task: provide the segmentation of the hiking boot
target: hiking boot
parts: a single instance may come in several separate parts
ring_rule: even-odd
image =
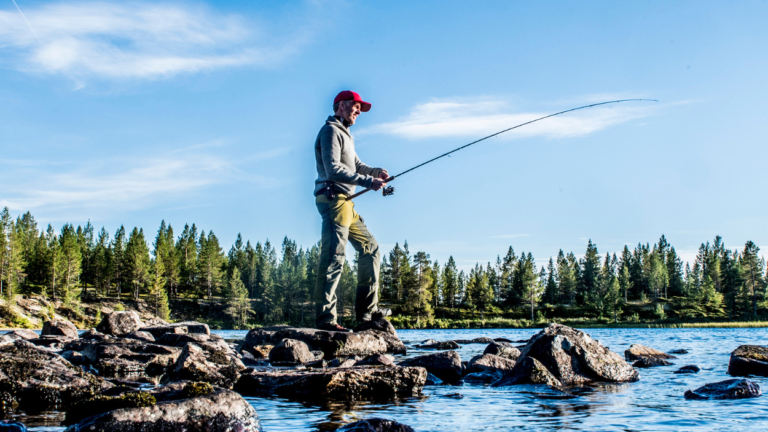
[[[358,318],[358,321],[363,322],[367,321],[384,319],[384,318],[392,315],[391,309],[387,308],[380,308],[371,314],[366,314]]]
[[[326,324],[319,325],[316,329],[322,330],[340,332],[352,332],[352,330],[350,329],[345,328],[335,323],[324,323]]]

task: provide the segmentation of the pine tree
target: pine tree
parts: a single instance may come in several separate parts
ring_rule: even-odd
[[[500,287],[499,288],[501,301],[505,305],[514,305],[517,300],[512,289],[513,275],[516,266],[517,260],[514,249],[510,246],[501,264],[499,280]]]
[[[251,305],[248,296],[248,292],[242,279],[239,268],[235,266],[228,278],[228,296],[227,301],[228,307],[226,311],[231,320],[233,329],[248,328],[248,316],[251,310]]]
[[[622,312],[621,307],[625,304],[622,294],[622,288],[618,278],[613,278],[608,288],[605,299],[608,310],[612,312],[614,319],[614,323],[618,323],[618,317]],[[628,268],[622,272],[626,273],[627,283],[629,283],[628,278]]]
[[[581,263],[582,270],[577,295],[577,301],[581,304],[585,303],[594,296],[598,288],[598,279],[600,271],[600,257],[599,257],[596,244],[594,244],[589,240],[586,253]]]
[[[568,303],[570,305],[572,305],[575,299],[577,280],[575,269],[577,265],[575,258],[571,252],[567,257],[566,257],[561,249],[558,254],[556,271],[557,277],[558,290]]]
[[[140,292],[141,288],[149,281],[149,274],[151,263],[148,246],[142,229],[134,228],[130,235],[125,249],[124,262],[125,273],[130,284],[133,289],[133,296],[135,300],[139,300]]]
[[[81,271],[79,283],[82,288],[81,291],[81,296],[85,297],[87,294],[87,289],[89,284],[94,285],[93,262],[93,255],[95,247],[94,240],[94,228],[89,219],[85,227],[78,226],[77,231],[77,239],[80,250],[81,258]]]
[[[47,255],[46,260],[48,271],[48,278],[51,288],[51,299],[55,302],[57,299],[57,277],[59,276],[61,263],[62,259],[61,254],[61,249],[58,236],[55,233],[51,225],[49,223],[46,233]]]
[[[429,255],[424,252],[418,252],[414,257],[414,263],[408,284],[406,282],[407,292],[406,309],[411,313],[417,315],[417,326],[422,318],[429,322],[433,316],[433,311],[431,303],[431,294],[429,288],[432,284],[433,280],[432,269],[429,259]]]
[[[451,312],[455,306],[457,297],[460,295],[458,277],[458,272],[455,260],[454,260],[453,256],[450,256],[446,265],[444,266],[441,278],[442,280],[443,292],[445,305],[450,306]]]
[[[752,301],[752,308],[754,317],[757,317],[757,309],[758,297],[763,295],[765,288],[765,281],[763,277],[764,270],[764,265],[758,255],[760,248],[751,241],[747,241],[744,247],[743,253],[741,255],[741,264],[746,286],[749,291]]]
[[[125,271],[126,253],[126,239],[125,228],[121,225],[116,232],[113,238],[111,249],[112,251],[112,259],[113,263],[112,268],[114,273],[111,279],[115,285],[115,290],[118,300],[120,300],[122,293],[122,289],[123,283],[126,279],[127,272]]]
[[[221,285],[221,272],[224,256],[218,240],[213,231],[210,231],[206,239],[205,231],[202,231],[198,241],[199,254],[198,259],[198,268],[199,280],[205,294],[209,300],[212,300],[214,294],[218,292]]]
[[[549,262],[547,267],[546,292],[546,296],[549,300],[552,305],[556,305],[559,301],[560,296],[558,290],[557,277],[556,270],[553,259],[550,256]]]
[[[179,287],[188,292],[196,290],[197,284],[197,274],[198,266],[197,262],[198,252],[198,239],[196,227],[194,223],[192,226],[186,225],[177,242],[177,246],[179,261]]]
[[[61,289],[61,295],[66,304],[70,304],[74,299],[75,293],[74,289],[78,284],[81,272],[82,254],[76,231],[71,224],[65,224],[62,229],[59,239],[61,255],[61,268],[60,273],[62,277],[60,285]]]
[[[150,297],[154,301],[155,316],[165,320],[169,320],[170,312],[167,293],[165,288],[166,280],[164,276],[165,272],[164,264],[163,260],[155,258],[152,262]]]

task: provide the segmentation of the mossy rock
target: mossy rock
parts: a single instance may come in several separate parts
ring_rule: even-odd
[[[86,418],[118,409],[146,407],[155,405],[157,402],[154,396],[147,392],[140,391],[127,393],[119,396],[110,396],[98,395],[74,405],[67,413],[63,425],[70,425],[78,422]]]
[[[183,398],[191,398],[203,396],[207,395],[213,392],[215,390],[211,384],[204,382],[193,382],[185,385],[182,391],[183,395]]]

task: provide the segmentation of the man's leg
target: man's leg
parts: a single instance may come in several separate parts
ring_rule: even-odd
[[[363,318],[371,319],[371,314],[377,310],[378,300],[378,287],[380,268],[380,256],[379,247],[375,239],[369,231],[364,223],[363,219],[358,216],[349,227],[349,239],[359,254],[358,261],[358,282],[355,305],[357,320],[362,322]]]
[[[349,226],[354,218],[354,211],[351,204],[340,197],[330,201],[322,195],[316,198],[316,204],[322,218],[322,237],[321,241],[319,263],[314,295],[314,299],[316,306],[316,326],[318,327],[328,324],[337,324],[337,311],[336,306],[337,302],[336,291],[340,278],[345,260],[345,251],[349,230]]]

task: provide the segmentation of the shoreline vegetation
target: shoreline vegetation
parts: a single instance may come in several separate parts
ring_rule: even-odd
[[[82,226],[66,224],[57,232],[50,224],[43,230],[29,212],[13,218],[7,207],[0,212],[0,328],[41,328],[42,322],[60,316],[83,328],[92,328],[105,314],[121,310],[135,310],[145,317],[155,316],[168,321],[194,320],[204,322],[216,329],[247,329],[278,324],[313,327],[314,309],[311,299],[317,273],[318,244],[304,249],[286,236],[278,251],[268,240],[253,244],[239,235],[226,254],[213,231],[198,230],[195,224],[185,226],[179,236],[163,221],[152,241],[141,228],[119,228],[112,236],[103,227],[98,233],[90,222]],[[551,322],[582,328],[636,328],[768,327],[768,287],[765,262],[752,240],[739,249],[727,249],[721,237],[702,244],[694,263],[683,263],[663,234],[657,244],[641,244],[602,256],[591,239],[582,258],[561,250],[540,268],[531,253],[516,254],[511,245],[503,256],[465,271],[459,270],[452,255],[444,265],[432,260],[427,252],[410,253],[407,241],[382,254],[379,301],[393,309],[392,323],[398,328],[540,328]],[[356,259],[346,261],[337,291],[341,325],[355,327],[352,310],[356,288]]]

